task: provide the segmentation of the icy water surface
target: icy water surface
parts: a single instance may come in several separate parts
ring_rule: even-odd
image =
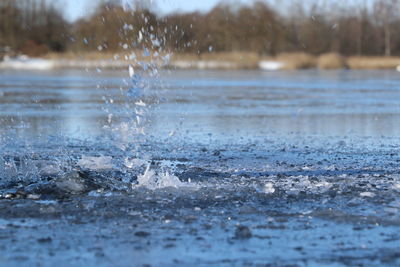
[[[393,71],[308,71],[267,73],[255,71],[162,71],[159,78],[134,76],[131,80],[125,71],[104,71],[96,73],[64,70],[51,72],[18,72],[4,71],[0,73],[0,264],[15,266],[38,264],[42,266],[63,265],[102,265],[107,266],[158,265],[260,265],[287,266],[400,265],[400,156],[398,152],[400,107],[400,74]]]

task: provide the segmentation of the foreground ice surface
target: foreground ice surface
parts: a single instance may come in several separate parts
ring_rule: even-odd
[[[299,266],[388,265],[399,265],[400,225],[400,157],[396,150],[397,138],[365,139],[353,139],[354,143],[344,149],[341,137],[310,142],[305,138],[288,143],[282,139],[265,142],[252,141],[248,143],[227,145],[212,142],[208,145],[180,142],[176,144],[147,140],[141,151],[152,159],[147,161],[123,158],[120,149],[82,143],[65,145],[62,155],[52,154],[47,150],[24,156],[24,161],[37,171],[33,176],[15,183],[9,181],[2,184],[0,206],[1,263],[9,266],[40,264],[46,266],[66,264],[114,266],[145,265],[178,265],[185,266],[194,264],[245,265],[269,264],[283,266],[294,264]],[[17,149],[5,153],[2,158],[8,172],[20,173],[24,167]],[[56,165],[64,172],[51,175],[41,172],[41,166]],[[99,153],[106,156],[85,156],[83,160],[98,163],[95,167],[82,164],[82,151],[89,155]],[[100,168],[102,161],[108,168]]]

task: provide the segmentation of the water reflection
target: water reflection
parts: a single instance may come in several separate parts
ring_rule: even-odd
[[[148,93],[149,100],[155,93],[161,102],[148,110],[152,123],[147,126],[146,132],[151,135],[165,137],[174,132],[193,137],[211,135],[218,138],[254,137],[269,135],[282,135],[295,132],[306,135],[319,135],[398,136],[400,132],[399,126],[400,112],[400,75],[393,71],[304,71],[288,72],[230,71],[166,71],[162,73],[164,87],[160,88],[160,83],[155,83]],[[48,72],[28,72],[2,71],[0,83],[0,127],[2,135],[12,132],[25,139],[57,135],[83,139],[94,137],[104,133],[104,126],[110,123],[109,114],[113,113],[113,123],[117,124],[129,118],[133,113],[119,111],[131,108],[127,103],[131,100],[126,95],[126,89],[129,84],[123,81],[127,73],[120,71],[108,71],[98,74],[72,70]]]

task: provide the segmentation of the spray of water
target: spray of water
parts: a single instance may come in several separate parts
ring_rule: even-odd
[[[137,175],[137,180],[132,182],[134,188],[137,186],[144,186],[152,189],[168,187],[179,187],[184,185],[177,176],[170,174],[170,170],[155,171],[150,167],[151,157],[142,152],[141,145],[146,143],[146,139],[149,134],[148,129],[151,122],[151,113],[156,108],[159,101],[157,91],[162,89],[159,69],[168,64],[170,59],[170,54],[163,51],[163,45],[166,39],[161,36],[150,26],[145,26],[138,30],[132,25],[125,24],[122,29],[126,37],[126,43],[121,43],[120,46],[125,51],[123,55],[116,55],[118,59],[123,58],[129,63],[127,69],[127,77],[124,81],[125,87],[120,90],[125,103],[123,107],[119,106],[116,108],[113,107],[113,100],[109,97],[105,96],[106,108],[108,123],[105,127],[111,134],[111,138],[115,147],[122,151],[123,160],[119,166],[128,170],[128,176],[131,170],[147,165],[147,167],[142,174]],[[79,166],[93,170],[106,169],[112,167],[113,161],[111,157],[106,156],[94,157],[83,155],[81,159],[78,163]],[[143,20],[147,23],[148,19],[144,16]],[[113,121],[115,117],[121,118],[117,121]],[[126,9],[133,8],[125,5]]]
[[[86,140],[80,139],[74,140],[64,134],[61,128],[50,136],[46,134],[40,135],[41,139],[28,140],[24,137],[18,138],[18,131],[23,132],[28,126],[21,119],[21,127],[15,127],[8,132],[1,135],[0,152],[0,191],[13,187],[20,191],[27,187],[36,188],[34,192],[42,191],[43,187],[51,187],[55,190],[67,191],[72,188],[82,192],[104,189],[129,191],[128,189],[145,186],[151,189],[170,187],[180,187],[186,184],[173,174],[171,167],[160,170],[158,165],[149,165],[153,161],[154,153],[148,154],[142,147],[150,136],[151,114],[156,109],[159,102],[158,91],[162,90],[160,73],[159,69],[168,64],[172,55],[162,49],[166,41],[164,32],[157,32],[151,25],[144,14],[141,18],[146,24],[137,29],[135,25],[126,24],[121,28],[121,32],[125,37],[125,41],[120,43],[121,51],[114,55],[114,60],[119,62],[123,59],[126,63],[126,68],[122,70],[124,77],[117,91],[107,82],[97,82],[96,93],[103,92],[102,102],[102,109],[106,116],[106,120],[102,128],[95,132],[99,134]],[[108,75],[102,60],[94,69],[93,75],[97,78]],[[107,44],[96,44],[98,52],[102,53],[107,51]],[[85,38],[81,41],[86,44],[91,42],[90,38]],[[68,186],[63,186],[63,181],[68,181]],[[125,6],[133,11],[134,7]]]

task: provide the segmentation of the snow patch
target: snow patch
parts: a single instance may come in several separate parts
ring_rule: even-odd
[[[5,57],[3,62],[0,62],[0,69],[8,69],[29,70],[49,70],[54,68],[56,63],[52,60],[43,59],[35,58],[30,58],[26,56],[21,56],[16,58]]]
[[[282,69],[284,66],[285,65],[281,62],[277,61],[260,61],[259,64],[259,68],[263,70],[274,71]]]

